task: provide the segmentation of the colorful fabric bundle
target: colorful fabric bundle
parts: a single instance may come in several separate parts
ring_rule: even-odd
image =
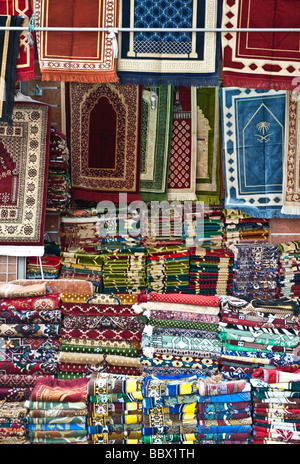
[[[63,302],[62,307],[63,321],[61,331],[61,342],[59,356],[59,378],[73,378],[81,376],[87,376],[94,372],[107,372],[140,374],[141,368],[140,362],[141,348],[140,344],[145,323],[138,318],[130,304],[123,304],[115,295],[101,294],[94,294],[83,303]]]
[[[197,246],[212,248],[218,248],[222,246],[223,240],[223,211],[221,205],[206,205],[198,202],[190,208],[186,214],[183,235],[186,245],[190,247]]]
[[[225,187],[225,208],[240,210],[252,217],[263,218],[271,218],[275,216],[281,216],[281,209],[283,205],[282,187],[283,179],[283,161],[286,113],[286,92],[273,90],[253,90],[245,88],[224,87],[220,88],[224,167]]]
[[[268,369],[260,368],[262,369],[255,369],[250,380],[252,387],[253,409],[253,444],[299,444],[300,434],[299,435],[300,425],[300,399],[299,368],[284,370],[277,368],[269,373]]]
[[[113,49],[113,40],[110,35],[103,31],[88,32],[82,31],[71,31],[37,31],[36,37],[39,62],[43,80],[52,81],[62,81],[91,82],[95,83],[102,82],[114,82],[118,80],[116,72],[116,60]],[[45,1],[39,0],[35,2],[35,21],[37,26],[44,27],[75,27],[80,28],[85,27],[98,28],[105,27],[114,29],[117,25],[118,15],[118,3],[114,0],[91,0],[87,6],[83,9],[72,1],[68,0],[63,3],[58,0]]]
[[[220,314],[221,318],[219,336],[223,343],[222,354],[220,358],[220,370],[227,379],[249,379],[256,368],[265,368],[271,370],[277,368],[296,368],[299,364],[299,359],[296,348],[299,342],[299,323],[298,318],[300,307],[294,301],[287,299],[269,300],[245,298],[243,299],[230,296],[220,298],[221,306]]]
[[[300,296],[300,242],[296,241],[291,242],[287,242],[278,244],[278,285],[276,295],[278,298],[283,297],[293,298],[295,299]]]
[[[87,443],[86,419],[87,417],[87,386],[88,380],[84,378],[68,380],[55,379],[51,378],[46,378],[38,380],[31,394],[28,404],[29,409],[28,420],[28,429],[29,439],[31,443],[54,443],[58,444],[69,443]]]
[[[203,379],[199,378],[199,400],[197,406],[198,430],[200,437],[206,437],[199,440],[201,444],[209,443],[216,438],[217,443],[223,442],[230,443],[233,436],[241,435],[241,440],[232,439],[234,443],[246,444],[251,443],[252,434],[251,399],[251,386],[250,382],[245,380],[229,381],[222,379]]]
[[[218,360],[221,353],[221,344],[218,337],[219,309],[219,301],[218,297],[199,296],[170,293],[161,295],[153,292],[145,296],[151,301],[141,302],[134,306],[135,311],[140,314],[147,324],[144,329],[141,343],[142,351],[141,363],[145,374],[163,374],[172,373],[173,375],[183,373],[187,374],[212,375],[218,370]],[[145,298],[141,294],[141,299]],[[158,299],[163,301],[154,301]]]
[[[88,253],[80,253],[64,251],[61,254],[60,260],[61,264],[61,268],[60,279],[77,279],[86,281],[91,282],[93,286],[93,290],[96,292],[103,290],[103,259],[101,255],[92,254]]]
[[[23,400],[7,401],[0,401],[0,444],[27,444],[27,422],[28,424],[27,415],[28,409]]]
[[[165,293],[174,293],[172,292],[184,293],[188,293],[189,275],[189,269],[190,265],[189,260],[189,253],[188,248],[183,244],[174,245],[162,242],[158,241],[158,242],[147,248],[147,286],[150,291]]]
[[[83,216],[78,217],[74,216],[72,217],[62,216],[60,229],[59,233],[60,235],[61,249],[62,253],[78,253],[95,254],[97,250],[95,246],[100,245],[101,241],[97,232],[100,221],[99,217],[95,215],[87,217]]]
[[[175,32],[179,28],[211,28],[220,27],[222,1],[213,0],[210,4],[190,1],[186,2],[180,1],[176,2],[170,1],[158,3],[153,0],[145,2],[141,0],[121,0],[120,5],[120,27],[127,28],[142,28],[142,31],[130,32],[123,32],[120,43],[117,70],[121,83],[130,83],[156,86],[162,84],[180,85],[205,87],[218,85],[218,79],[220,40],[218,33],[212,33],[207,36],[193,32],[181,31]],[[174,32],[148,32],[144,29],[153,28],[174,28]]]
[[[231,295],[232,293],[234,253],[229,249],[221,248],[214,248],[196,247],[194,248],[190,248],[190,263],[189,286],[189,292],[191,293],[207,295]]]
[[[43,279],[41,278],[50,279],[55,279],[59,277],[61,268],[60,256],[55,256],[46,254],[40,258],[34,257],[28,257],[26,260],[26,279]]]
[[[271,0],[267,2],[261,2],[257,0],[239,0],[235,1],[225,0],[223,4],[222,28],[228,28],[228,33],[222,35],[223,58],[224,62],[223,69],[224,85],[229,86],[246,87],[260,89],[279,89],[294,90],[295,84],[294,78],[298,77],[299,52],[295,44],[299,42],[299,32],[272,31],[268,33],[268,28],[278,29],[283,28],[296,28],[300,19],[299,13],[293,1],[279,0]],[[231,32],[232,28],[258,28],[262,30],[249,32]]]
[[[47,202],[47,208],[55,211],[64,212],[68,209],[70,203],[71,195],[70,166],[70,157],[65,135],[56,129],[51,127],[50,136],[50,142],[49,165],[48,179]]]
[[[89,401],[88,406],[87,431],[89,443],[96,444],[136,444],[141,443],[143,425],[142,402],[143,397],[142,390],[144,381],[143,377],[122,375],[115,375],[103,373],[94,373],[90,378],[87,388]]]
[[[196,439],[198,429],[197,418],[198,379],[196,375],[157,375],[145,376],[143,387],[143,433],[142,442],[146,444],[157,443],[194,443]]]
[[[140,183],[140,194],[143,201],[167,200],[167,184],[172,123],[173,93],[173,86],[157,86],[154,92],[152,88],[147,87],[143,88],[142,101],[142,127],[141,150]]]
[[[241,211],[231,210],[226,209],[224,212],[224,226],[223,245],[228,247],[233,244],[239,243],[268,242],[270,231],[270,225],[268,219],[258,218],[253,218],[249,216]]]
[[[229,246],[234,254],[234,268],[233,291],[233,295],[237,297],[248,297],[266,299],[274,299],[276,296],[278,276],[278,250],[277,246],[270,243],[252,243],[247,244],[236,244]]]

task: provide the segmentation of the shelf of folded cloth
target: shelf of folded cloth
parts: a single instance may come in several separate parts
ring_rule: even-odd
[[[122,375],[117,375],[106,373],[93,373],[89,380],[87,387],[88,399],[88,414],[87,421],[88,441],[92,444],[137,444],[142,443],[143,414],[142,411],[142,389],[144,380],[142,376]]]
[[[239,210],[225,209],[223,219],[224,229],[223,246],[228,247],[233,244],[242,243],[257,243],[268,242],[270,234],[270,227],[269,220],[264,218],[254,218]]]
[[[193,247],[189,249],[190,255],[189,293],[208,295],[231,295],[232,293],[234,254],[230,249],[220,248],[197,247]]]
[[[140,294],[137,304],[133,305],[136,314],[140,316],[145,323],[141,342],[142,350],[141,363],[144,375],[157,374],[196,374],[211,375],[218,372],[218,364],[221,353],[222,344],[218,337],[219,325],[219,298],[215,296],[190,295],[173,293],[163,294],[152,292]]]
[[[219,337],[223,344],[220,360],[220,370],[226,378],[250,379],[255,368],[264,368],[272,370],[278,368],[296,368],[299,364],[298,348],[299,340],[299,321],[300,307],[297,302],[287,298],[268,300],[245,298],[238,298],[231,296],[220,297],[220,312]]]
[[[40,443],[49,444],[73,444],[71,443],[88,444],[86,424],[88,411],[87,406],[88,397],[87,394],[87,387],[88,379],[83,378],[68,380],[64,380],[47,377],[38,380],[27,403],[28,409],[28,433],[30,443],[36,444]]]
[[[158,374],[156,375],[145,376],[142,392],[143,394],[143,429],[142,442],[145,444],[190,444],[197,443],[198,426],[197,411],[197,404],[199,393],[198,375],[162,375]]]
[[[94,372],[99,372],[103,371],[120,374],[140,375],[141,369],[140,358],[142,333],[145,323],[138,318],[132,307],[132,301],[124,295],[101,294],[97,293],[85,299],[81,294],[76,299],[76,294],[61,294],[61,309],[63,317],[60,335],[61,339],[59,354],[59,378],[74,378],[82,376],[89,376]]]
[[[229,381],[219,374],[213,377],[199,378],[199,396],[197,406],[198,430],[198,444],[252,444],[252,414],[251,391],[251,385],[249,381],[245,380],[241,380]]]
[[[287,297],[297,299],[300,297],[300,241],[292,241],[278,244],[278,284],[276,296],[279,297]]]
[[[300,369],[297,367],[289,370],[277,368],[271,371],[264,368],[255,369],[250,380],[252,387],[253,417],[253,444],[300,444]]]
[[[229,247],[234,253],[234,267],[233,290],[233,296],[240,297],[249,296],[253,298],[276,299],[278,275],[278,250],[277,246],[270,243],[249,243],[247,244],[234,244]]]

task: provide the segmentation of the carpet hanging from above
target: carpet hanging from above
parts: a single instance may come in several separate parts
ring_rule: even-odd
[[[120,82],[149,85],[172,85],[201,86],[218,85],[218,78],[220,47],[220,40],[219,33],[213,32],[205,33],[184,31],[151,32],[137,31],[123,32],[119,36],[119,52],[117,66],[117,70]],[[120,5],[120,28],[166,28],[170,29],[213,28],[220,27],[222,2],[218,0],[179,0],[175,2],[171,0],[121,0]]]
[[[12,118],[14,124],[0,123],[0,149],[1,155],[0,178],[0,255],[17,256],[42,256],[44,252],[44,239],[49,153],[51,106],[37,102],[21,102],[16,101],[14,107]]]
[[[29,45],[27,41],[27,31],[21,31],[18,52],[19,54],[17,62],[17,70],[16,81],[26,81],[36,79],[36,74],[34,70],[34,47]],[[7,14],[22,17],[20,25],[28,28],[29,20],[33,14],[32,1],[30,0],[0,0],[0,15],[5,15]]]
[[[300,32],[266,32],[267,28],[299,28],[300,18],[300,11],[295,0],[225,0],[223,5],[222,28],[228,28],[228,33],[222,33],[223,67],[224,86],[289,90],[299,90],[300,52]],[[254,32],[230,32],[231,28],[260,28],[266,30]]]
[[[0,30],[0,63],[1,67],[0,90],[0,122],[6,122],[11,124],[12,120],[12,115],[14,103],[16,78],[17,72],[17,64],[20,46],[20,31],[18,30],[9,29],[5,30]],[[4,15],[0,15],[0,26],[10,28],[21,27],[24,19],[18,16]]]
[[[282,186],[284,146],[286,92],[273,90],[255,90],[236,88],[222,88],[220,89],[225,185],[225,208],[241,210],[250,216],[260,218],[269,218],[281,215],[281,210],[283,203]]]
[[[70,126],[70,150],[72,193],[72,198],[99,202],[105,200],[118,202],[120,193],[126,194],[128,201],[140,200],[139,190],[140,178],[140,144],[142,88],[134,85],[108,84],[94,84],[70,83],[70,105],[71,113],[69,118]]]
[[[118,82],[116,71],[116,58],[114,54],[114,40],[107,31],[74,31],[36,31],[36,39],[42,80],[50,81],[81,82]],[[92,28],[116,28],[118,15],[118,0],[89,0],[85,3],[75,0],[36,0],[35,9],[35,21],[37,27]]]

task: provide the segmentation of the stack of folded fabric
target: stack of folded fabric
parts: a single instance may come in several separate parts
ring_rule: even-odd
[[[47,292],[46,283],[38,283],[26,286],[9,283],[0,285],[0,315],[1,319],[0,330],[1,357],[0,366],[0,372],[4,374],[55,375],[58,369],[58,353],[60,342],[61,314],[59,293]]]
[[[91,211],[90,215],[83,212],[76,214],[76,209],[72,215],[62,215],[59,233],[60,237],[61,251],[63,252],[87,254],[97,254],[97,246],[101,246],[101,239],[98,234],[99,226],[101,219]]]
[[[86,422],[88,413],[87,408],[87,387],[88,379],[83,378],[70,380],[63,380],[47,377],[38,380],[34,388],[28,401],[28,431],[30,443],[65,444],[88,443],[87,438]]]
[[[253,415],[253,444],[300,444],[300,369],[284,370],[276,369],[271,371],[261,368],[255,370],[250,380],[252,387]]]
[[[145,376],[143,387],[143,431],[142,442],[146,444],[188,444],[197,443],[198,424],[197,415],[197,410],[198,392],[199,388],[197,375],[157,375]]]
[[[199,395],[197,407],[198,427],[198,444],[250,444],[252,441],[251,390],[251,386],[250,382],[245,380],[231,381],[226,381],[221,376],[218,380],[217,375],[215,379],[210,378],[206,379],[199,378]]]
[[[234,254],[230,249],[201,247],[192,247],[190,250],[190,268],[189,289],[189,293],[207,295],[232,295],[232,290],[233,274]]]
[[[240,243],[259,243],[268,241],[270,230],[269,220],[264,218],[253,218],[241,211],[237,210],[228,209],[224,211],[224,230],[223,245],[227,247],[233,244]]]
[[[174,292],[181,293],[188,293],[189,287],[189,272],[190,268],[189,249],[183,243],[174,244],[167,242],[157,241],[157,243],[147,247],[147,286],[150,292],[151,291],[162,293],[170,293]]]
[[[192,210],[187,212],[185,216],[184,232],[183,235],[187,246],[198,246],[214,248],[214,247],[218,248],[222,246],[224,229],[223,222],[223,212],[221,206],[217,205],[203,205],[199,206],[199,201],[197,205],[193,205]]]
[[[69,162],[69,151],[65,136],[58,130],[52,127],[50,131],[50,140],[49,163],[48,179],[47,198],[47,207],[56,211],[65,212],[68,208],[70,203],[71,197],[70,165]]]
[[[61,267],[60,279],[75,279],[84,280],[88,281],[92,283],[94,292],[101,292],[103,289],[103,274],[102,270],[103,264],[103,259],[101,255],[94,254],[82,253],[62,252],[60,257]]]
[[[28,257],[26,265],[26,279],[56,279],[60,276],[61,264],[60,256],[51,255],[45,254],[40,259],[37,257]]]
[[[220,361],[220,370],[226,378],[249,379],[255,368],[262,367],[272,370],[276,368],[293,368],[299,365],[299,358],[296,351],[299,340],[299,322],[300,306],[294,301],[286,298],[271,300],[249,299],[242,299],[230,296],[220,297],[221,308],[220,315],[221,319],[219,336],[223,343],[222,354]]]
[[[19,400],[13,401],[1,400],[0,405],[0,444],[26,444],[28,440],[27,426],[28,422],[27,415],[28,409],[24,401]]]
[[[138,376],[116,375],[104,373],[94,373],[89,380],[87,388],[88,394],[88,416],[87,421],[88,441],[92,444],[137,444],[141,443],[143,426],[142,421],[143,417],[142,412],[142,399],[143,377]]]
[[[104,371],[111,373],[123,374],[140,375],[141,369],[140,361],[142,332],[145,324],[136,316],[131,304],[123,304],[121,300],[114,295],[102,294],[96,294],[74,302],[75,296],[61,293],[61,307],[63,318],[61,333],[61,342],[59,356],[59,378],[70,379],[82,376],[90,376],[93,372]]]
[[[278,250],[277,246],[270,243],[250,244],[239,244],[231,245],[230,248],[234,253],[234,268],[233,295],[240,297],[248,296],[253,298],[272,299],[276,298],[278,275]]]
[[[176,294],[161,294],[152,292],[148,294],[144,293],[140,295],[138,303],[133,306],[137,314],[141,315],[146,322],[142,339],[142,352],[141,363],[145,374],[165,374],[170,373],[174,375],[182,373],[188,374],[211,375],[218,371],[218,363],[221,353],[222,343],[218,338],[219,322],[219,297],[211,296]]]
[[[293,241],[280,244],[278,244],[278,258],[279,262],[278,267],[278,272],[279,276],[278,278],[277,297],[281,297],[283,296],[291,298],[300,298],[300,241]]]

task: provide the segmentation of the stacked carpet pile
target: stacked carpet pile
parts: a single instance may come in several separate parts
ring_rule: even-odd
[[[178,294],[163,294],[153,292],[140,294],[137,304],[133,306],[137,314],[141,315],[146,324],[143,331],[141,364],[145,375],[156,374],[169,374],[176,375],[182,373],[186,374],[211,375],[218,371],[218,361],[221,354],[222,344],[218,337],[219,323],[219,298],[215,296],[210,296]]]
[[[69,151],[65,136],[58,130],[52,127],[50,131],[50,141],[49,164],[48,178],[47,201],[47,208],[55,211],[64,212],[67,210],[70,204],[71,196],[70,166],[69,159]]]
[[[224,230],[223,219],[223,211],[221,205],[201,205],[198,204],[191,207],[186,214],[185,218],[185,222],[183,230],[183,236],[188,247],[199,246],[213,248],[217,248],[222,247]]]
[[[94,292],[101,292],[103,289],[103,274],[102,270],[103,264],[103,259],[101,255],[84,253],[65,252],[61,252],[60,260],[61,264],[61,268],[60,279],[74,279],[85,280],[92,283]]]
[[[61,342],[59,356],[59,368],[58,377],[65,379],[77,378],[81,376],[89,376],[95,372],[105,372],[121,374],[140,375],[141,368],[140,363],[142,332],[145,324],[136,316],[131,304],[123,303],[120,298],[107,294],[95,294],[86,298],[82,295],[70,294],[61,293],[63,321],[61,331]]]
[[[190,266],[189,289],[189,293],[207,295],[231,295],[232,293],[234,254],[230,249],[220,248],[196,247],[192,247],[190,250]]]
[[[70,380],[64,380],[45,377],[38,380],[34,388],[28,401],[28,430],[30,443],[60,444],[88,444],[86,428],[87,414],[87,387],[88,379],[83,378]]]
[[[199,379],[199,396],[197,406],[198,428],[198,443],[203,444],[247,444],[251,443],[252,434],[251,397],[251,385],[249,381],[243,380],[231,381],[225,380],[220,376],[213,379]]]
[[[278,250],[277,246],[270,243],[251,243],[246,244],[234,244],[229,247],[234,253],[234,267],[233,296],[240,297],[248,296],[253,298],[272,299],[276,298],[278,275]]]
[[[255,370],[250,380],[252,387],[253,415],[253,444],[300,444],[300,368],[287,370],[276,369],[271,371],[261,368]]]
[[[76,209],[70,214],[62,216],[59,233],[60,237],[61,251],[69,253],[90,254],[97,254],[97,246],[101,246],[101,239],[98,234],[100,219],[95,209],[91,210],[91,214]]]
[[[188,293],[189,285],[189,270],[190,266],[189,259],[189,248],[180,242],[175,243],[168,241],[156,241],[158,243],[147,246],[147,262],[146,266],[147,278],[147,290],[162,293],[171,293],[175,292],[180,293]]]
[[[281,297],[283,296],[297,299],[300,295],[300,241],[292,241],[294,242],[289,242],[278,244],[278,272],[279,276],[278,278],[277,297]]]
[[[0,401],[0,444],[26,444],[28,440],[28,433],[27,428],[28,422],[27,415],[28,409],[24,401],[18,399],[14,400],[5,399]],[[4,380],[4,385],[11,388],[13,391],[14,385],[26,385],[22,382],[18,383],[13,381],[11,384],[8,378],[9,376],[4,374],[0,376],[1,387]]]
[[[0,313],[1,317],[0,332],[1,353],[0,370],[2,374],[56,375],[58,368],[58,353],[60,342],[61,314],[59,293],[48,292],[45,282],[24,286],[9,283],[0,285],[0,302],[1,308]]]
[[[233,244],[240,243],[259,243],[268,241],[270,230],[269,220],[262,218],[253,218],[241,211],[230,209],[225,209],[223,221],[224,223],[224,229],[223,244],[227,247]]]
[[[220,370],[227,379],[250,379],[255,369],[260,368],[273,369],[277,368],[286,369],[299,367],[299,358],[297,352],[297,348],[299,341],[299,323],[298,319],[300,307],[295,301],[286,298],[271,300],[245,298],[243,299],[230,296],[220,297],[221,308],[220,313],[221,321],[219,325],[220,330],[219,336],[223,343],[222,352],[220,359]]]
[[[92,444],[141,444],[143,424],[142,403],[143,398],[142,391],[144,379],[139,376],[116,375],[104,373],[94,373],[89,380],[87,388],[88,392],[88,416],[87,421],[88,441]]]
[[[36,257],[27,257],[26,274],[26,279],[55,279],[59,278],[61,267],[61,263],[60,256],[51,255],[45,254],[40,259]]]
[[[143,431],[142,442],[146,444],[188,444],[197,443],[198,422],[197,417],[198,383],[198,379],[197,375],[187,375],[183,374],[173,375],[162,375],[158,374],[145,377],[143,387]]]

